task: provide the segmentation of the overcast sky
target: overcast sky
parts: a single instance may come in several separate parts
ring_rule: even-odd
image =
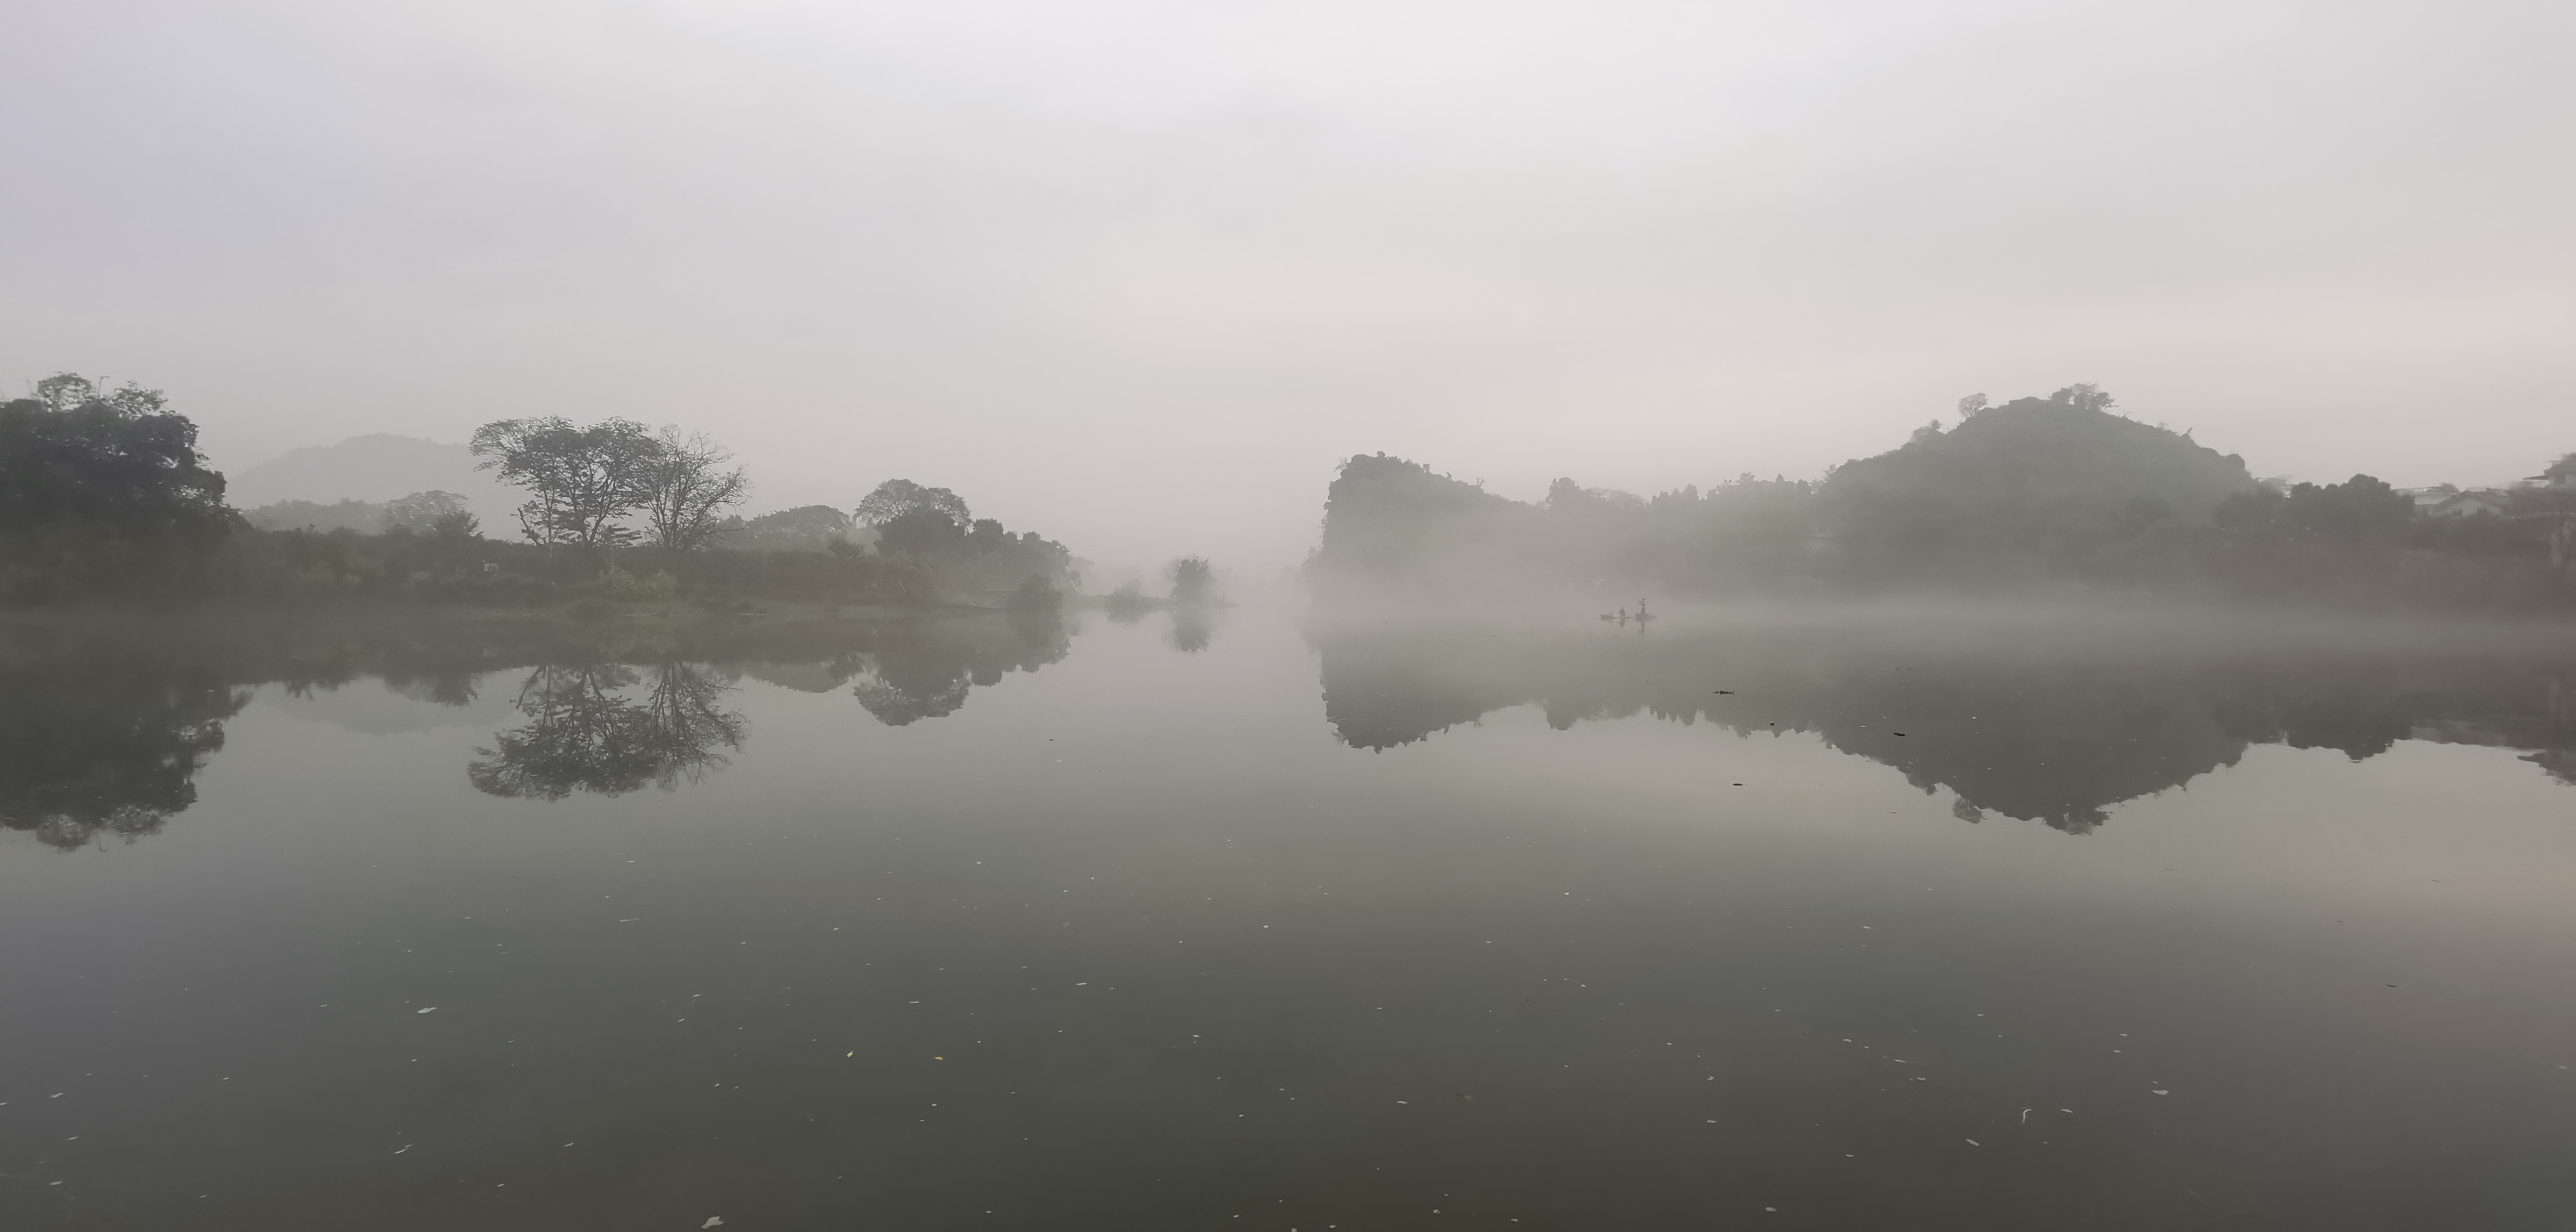
[[[2576,3],[2336,0],[1801,0],[1757,3],[1062,0],[472,0],[177,3],[8,0],[0,26],[0,383],[71,369],[167,388],[222,468],[378,430],[455,441],[492,417],[615,414],[708,429],[751,464],[761,508],[854,501],[889,475],[956,488],[976,509],[1113,563],[1199,550],[1263,575],[1303,555],[1338,460],[1384,449],[1527,498],[1558,474],[1641,492],[1751,473],[1804,476],[1891,445],[1971,391],[2004,398],[2094,380],[2139,419],[2182,427],[2267,474],[2485,483],[2531,474],[2576,437]]]

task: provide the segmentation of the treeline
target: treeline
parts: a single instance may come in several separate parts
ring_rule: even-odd
[[[1517,502],[1382,453],[1348,459],[1328,492],[1322,541],[1306,566],[1310,583],[1326,597],[1393,593],[1442,596],[1833,595],[1896,591],[2015,592],[2086,589],[2505,607],[2576,604],[2576,454],[2468,517],[2419,515],[2416,498],[2366,474],[2332,485],[2257,481],[2241,457],[2204,447],[2185,434],[2113,414],[2108,394],[2079,385],[1993,407],[1980,395],[1962,401],[1956,426],[1929,423],[1897,450],[1840,465],[1819,481],[1742,478],[1704,490],[1690,487],[1645,498],[1559,479],[1539,503]]]
[[[477,430],[471,447],[482,467],[527,494],[505,535],[490,537],[458,494],[422,491],[388,502],[282,502],[241,514],[224,502],[224,477],[206,467],[193,422],[169,409],[165,395],[130,384],[111,390],[72,373],[37,382],[33,396],[0,403],[0,604],[219,597],[290,601],[348,597],[512,605],[603,599],[752,597],[916,606],[947,601],[1051,611],[1076,587],[1075,561],[1063,544],[974,515],[956,493],[900,479],[883,482],[850,512],[814,505],[745,519],[750,477],[706,436],[612,418],[584,425],[556,417],[496,421]]]

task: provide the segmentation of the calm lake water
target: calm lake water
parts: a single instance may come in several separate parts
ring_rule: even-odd
[[[0,1227],[124,1229],[881,1229],[2576,1228],[2576,635],[1962,614],[1677,615],[1655,623],[1316,621],[1240,608],[1205,621],[1033,625],[996,617],[716,632],[678,641],[440,629],[14,628],[0,660]]]

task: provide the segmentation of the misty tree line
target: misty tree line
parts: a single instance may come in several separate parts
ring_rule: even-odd
[[[809,506],[744,521],[737,512],[753,490],[747,473],[710,437],[669,426],[656,430],[616,417],[582,427],[560,417],[500,420],[477,429],[470,446],[481,467],[530,494],[516,512],[523,536],[535,544],[603,554],[642,542],[672,554],[730,545],[852,552],[851,531],[864,525],[885,552],[954,565],[966,557],[1021,557],[1029,575],[1052,583],[1069,578],[1070,556],[1032,533],[1012,536],[997,521],[976,518],[956,492],[900,478],[887,480],[865,496],[848,516],[828,506]]]
[[[1307,580],[1327,594],[1395,590],[1480,595],[1664,593],[1669,595],[1844,594],[1895,590],[1985,592],[2111,588],[2127,591],[2311,599],[2383,599],[2464,608],[2576,605],[2576,454],[2563,457],[2511,491],[2472,493],[2492,508],[2469,516],[2420,512],[2417,497],[2366,474],[2328,485],[2256,479],[2240,456],[2217,452],[2181,432],[2114,413],[2111,395],[2090,384],[1993,405],[1981,394],[1960,400],[1955,424],[1930,421],[1891,451],[1843,463],[1816,481],[1753,477],[1643,497],[1558,479],[1540,502],[1517,502],[1417,463],[1380,454],[1350,457],[1329,489],[1322,543],[1307,564]]]
[[[903,588],[970,594],[1007,593],[1012,608],[1053,608],[1076,583],[1074,560],[1066,547],[1032,532],[1010,533],[998,520],[977,517],[958,493],[900,478],[886,480],[846,514],[830,506],[805,506],[745,520],[738,513],[752,491],[748,475],[708,436],[611,418],[585,426],[557,417],[496,421],[476,431],[470,447],[482,467],[530,495],[516,512],[522,534],[531,544],[603,557],[629,545],[649,545],[671,558],[713,549],[856,556],[869,549]],[[1189,556],[1166,570],[1177,603],[1205,603],[1213,597],[1214,573],[1206,559]]]
[[[583,425],[555,416],[484,424],[470,445],[481,466],[523,491],[516,537],[487,539],[463,496],[432,490],[384,502],[284,502],[244,515],[226,503],[224,477],[207,466],[193,421],[171,410],[161,391],[63,373],[35,382],[28,396],[0,401],[0,602],[36,603],[86,599],[174,599],[214,595],[287,600],[373,596],[518,605],[676,589],[839,602],[921,602],[1021,590],[1014,604],[1051,605],[1074,580],[1072,555],[1060,544],[974,517],[955,493],[898,479],[879,486],[851,513],[819,505],[744,520],[737,512],[752,489],[745,471],[707,436],[615,418]],[[649,550],[644,579],[615,569],[613,552],[630,547]]]
[[[453,492],[432,490],[413,493],[382,503],[345,499],[327,504],[301,500],[284,500],[242,511],[243,517],[254,527],[267,530],[347,530],[362,534],[400,533],[426,537],[457,546],[478,537],[480,526],[465,497]]]

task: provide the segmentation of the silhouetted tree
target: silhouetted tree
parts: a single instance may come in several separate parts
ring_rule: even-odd
[[[667,425],[653,441],[656,447],[644,462],[642,505],[656,545],[670,551],[690,551],[704,546],[714,537],[725,514],[748,497],[750,483],[741,467],[727,468],[731,455],[703,434],[687,434]]]
[[[185,417],[168,411],[164,394],[129,383],[111,391],[67,372],[38,382],[35,397],[0,403],[0,532],[27,532],[69,527],[101,528],[136,534],[215,538],[231,527],[234,518],[223,503],[224,477],[206,468],[197,447],[197,427]]]
[[[2049,396],[2049,400],[2082,410],[2104,412],[2115,404],[2114,398],[2091,383],[2080,383],[2057,389]]]
[[[1206,558],[1192,556],[1175,560],[1165,567],[1165,575],[1170,584],[1173,603],[1183,605],[1203,604],[1213,597],[1214,576],[1212,566]]]
[[[927,488],[907,479],[891,479],[883,483],[862,500],[855,512],[856,521],[870,526],[883,527],[907,516],[923,515],[940,519],[961,530],[971,522],[967,504],[953,492],[944,488]]]
[[[996,592],[1010,593],[1035,576],[1060,589],[1070,586],[1074,571],[1069,550],[1032,532],[1011,534],[996,519],[966,519],[966,503],[945,489],[926,489],[899,479],[881,486],[860,509],[860,518],[875,527],[877,553],[924,585],[923,600],[938,593],[985,598]]]
[[[197,428],[186,417],[168,411],[162,394],[130,384],[109,391],[76,374],[61,374],[36,383],[36,396],[0,402],[0,601],[40,601],[81,597],[174,597],[200,592],[210,584],[218,549],[242,522],[223,502],[224,477],[208,469],[196,448]]]
[[[517,510],[524,534],[534,543],[605,551],[632,541],[636,533],[616,523],[643,506],[650,497],[651,469],[661,453],[659,442],[640,423],[614,418],[581,428],[560,417],[495,421],[477,429],[470,446],[480,469],[493,470],[502,481],[527,489],[532,497]]]

